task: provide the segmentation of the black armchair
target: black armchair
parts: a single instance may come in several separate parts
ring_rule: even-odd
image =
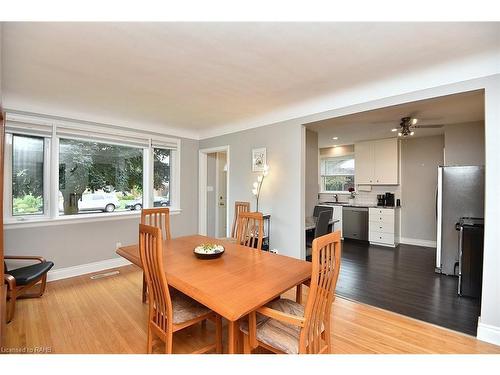
[[[7,314],[7,323],[11,321],[13,318],[15,310],[15,303],[18,298],[32,298],[41,297],[45,291],[47,275],[48,271],[54,266],[54,262],[46,261],[43,257],[33,256],[4,256],[5,261],[6,260],[37,261],[37,263],[11,270],[8,270],[6,263],[4,261],[4,280],[7,285],[7,301],[10,301]],[[26,293],[39,282],[41,281],[38,292]]]

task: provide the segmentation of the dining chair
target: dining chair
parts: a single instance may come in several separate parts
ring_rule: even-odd
[[[312,243],[314,239],[326,235],[328,232],[330,219],[332,218],[332,211],[319,211],[314,232],[314,238],[306,238],[306,259],[310,261],[311,253]]]
[[[149,225],[157,227],[161,229],[162,237],[167,240],[171,239],[170,224],[170,216],[168,207],[164,207],[160,208],[156,208],[142,209],[141,214],[141,224]],[[145,303],[147,299],[147,286],[145,278],[144,271],[143,274],[142,302]]]
[[[238,244],[259,249],[260,250],[262,249],[263,237],[263,214],[259,212],[240,212],[238,219],[238,229],[237,233],[236,238]]]
[[[331,335],[330,328],[331,308],[334,298],[334,293],[340,269],[341,251],[340,232],[337,231],[315,239],[312,244],[312,272],[309,292],[305,306],[288,299],[281,299],[275,300],[249,314],[249,318],[240,322],[240,333],[243,341],[245,354],[250,352],[259,345],[275,353],[302,354],[312,354],[331,353]]]
[[[46,288],[47,272],[54,266],[54,262],[46,261],[43,257],[35,256],[9,256],[5,255],[4,260],[29,261],[36,261],[36,263],[18,268],[9,270],[5,262],[4,263],[4,281],[7,286],[7,299],[9,302],[9,307],[7,312],[6,321],[8,323],[14,318],[16,300],[22,298],[34,298],[41,297],[44,293]],[[38,292],[26,293],[30,290],[40,282]]]
[[[215,343],[206,346],[192,353],[203,353],[214,349],[218,353],[222,353],[222,326],[221,317],[206,307],[178,291],[170,293],[163,262],[163,254],[161,230],[157,227],[139,224],[139,247],[141,260],[149,291],[149,304],[147,350],[148,354],[152,353],[153,345],[153,336],[160,338],[165,344],[165,353],[172,354],[173,342],[173,333],[200,322],[210,319],[215,322]]]
[[[236,201],[235,204],[234,215],[231,232],[231,238],[237,239],[238,224],[238,220],[240,213],[245,212],[249,212],[250,210],[250,202]]]

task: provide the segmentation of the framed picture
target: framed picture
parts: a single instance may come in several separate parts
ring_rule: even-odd
[[[267,162],[266,157],[266,148],[255,148],[257,149],[252,149],[252,171],[255,172],[260,172],[264,170],[264,166],[265,166]]]

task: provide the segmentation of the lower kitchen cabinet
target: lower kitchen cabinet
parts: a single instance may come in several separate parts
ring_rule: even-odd
[[[343,222],[342,223],[343,217],[343,207],[339,205],[334,205],[333,208],[333,218],[334,220],[338,220],[338,222],[334,223],[332,230],[332,232],[336,231],[340,231],[341,238],[343,238],[343,234],[342,230]]]
[[[400,210],[398,206],[393,208],[369,208],[369,240],[371,244],[384,246],[395,247],[399,244],[400,240],[399,220]]]

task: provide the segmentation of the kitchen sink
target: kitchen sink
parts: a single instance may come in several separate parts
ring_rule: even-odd
[[[322,202],[322,204],[326,204],[339,205],[346,206],[350,204],[346,202],[336,202],[324,201],[326,202]]]

